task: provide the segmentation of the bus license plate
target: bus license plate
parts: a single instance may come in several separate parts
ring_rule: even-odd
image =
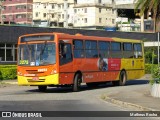
[[[31,79],[35,80],[39,80],[39,77],[34,77]]]

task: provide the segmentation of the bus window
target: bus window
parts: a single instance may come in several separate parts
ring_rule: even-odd
[[[114,58],[122,58],[121,44],[120,42],[111,42],[111,57]]]
[[[142,58],[142,47],[140,43],[135,43],[134,46],[134,57],[137,58]]]
[[[123,43],[123,54],[124,58],[133,58],[134,56],[133,52],[132,43]]]
[[[87,58],[98,58],[98,54],[97,45],[97,41],[93,41],[87,40],[85,42],[85,53]]]
[[[60,60],[60,65],[62,65],[68,63],[72,61],[72,53],[71,44],[67,43],[60,43],[59,46]]]
[[[98,42],[99,53],[99,57],[106,58],[110,57],[109,56],[109,48],[110,46],[109,42],[99,41],[101,42]]]
[[[74,49],[73,47],[74,51],[73,49],[74,54],[74,58],[84,58],[84,54],[83,41],[81,40],[75,40],[73,41]]]

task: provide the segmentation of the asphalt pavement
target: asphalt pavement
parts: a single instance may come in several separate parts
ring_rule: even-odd
[[[160,98],[152,97],[151,94],[150,89],[151,91],[151,85],[149,84],[149,80],[151,76],[147,74],[145,76],[137,80],[144,81],[142,80],[148,81],[145,86],[141,86],[138,84],[137,83],[137,87],[132,87],[132,85],[127,85],[128,89],[126,87],[118,86],[115,87],[121,87],[121,89],[119,89],[119,91],[114,92],[106,93],[102,95],[101,94],[101,99],[106,100],[104,101],[109,102],[117,105],[123,107],[129,107],[139,111],[160,111]],[[6,80],[2,82],[9,84],[13,84],[15,85],[17,84],[17,80]],[[132,83],[127,83],[130,84]]]

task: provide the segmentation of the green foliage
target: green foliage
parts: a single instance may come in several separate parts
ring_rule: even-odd
[[[145,64],[145,73],[147,74],[151,74],[151,70],[153,66],[154,69],[157,65],[158,64],[152,64],[154,65],[150,64]]]
[[[17,77],[17,70],[16,65],[0,65],[0,80],[14,79]]]
[[[160,84],[160,67],[159,69],[158,65],[157,65],[153,67],[152,72],[152,80],[151,78],[150,83],[152,86],[155,82],[156,83]]]
[[[156,57],[155,53],[157,50],[157,48],[155,47],[148,47],[144,48],[144,49],[145,63],[149,64],[152,63],[152,59],[155,64],[155,59],[157,56]],[[154,50],[154,54],[153,52]],[[152,58],[153,56],[153,60]]]

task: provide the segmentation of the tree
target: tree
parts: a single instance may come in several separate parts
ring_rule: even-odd
[[[140,16],[142,16],[146,11],[147,15],[147,19],[149,16],[150,11],[152,13],[153,13],[154,28],[154,31],[156,31],[156,22],[159,22],[160,20],[160,0],[135,0],[136,4],[135,5],[135,12],[137,12],[140,8]]]

